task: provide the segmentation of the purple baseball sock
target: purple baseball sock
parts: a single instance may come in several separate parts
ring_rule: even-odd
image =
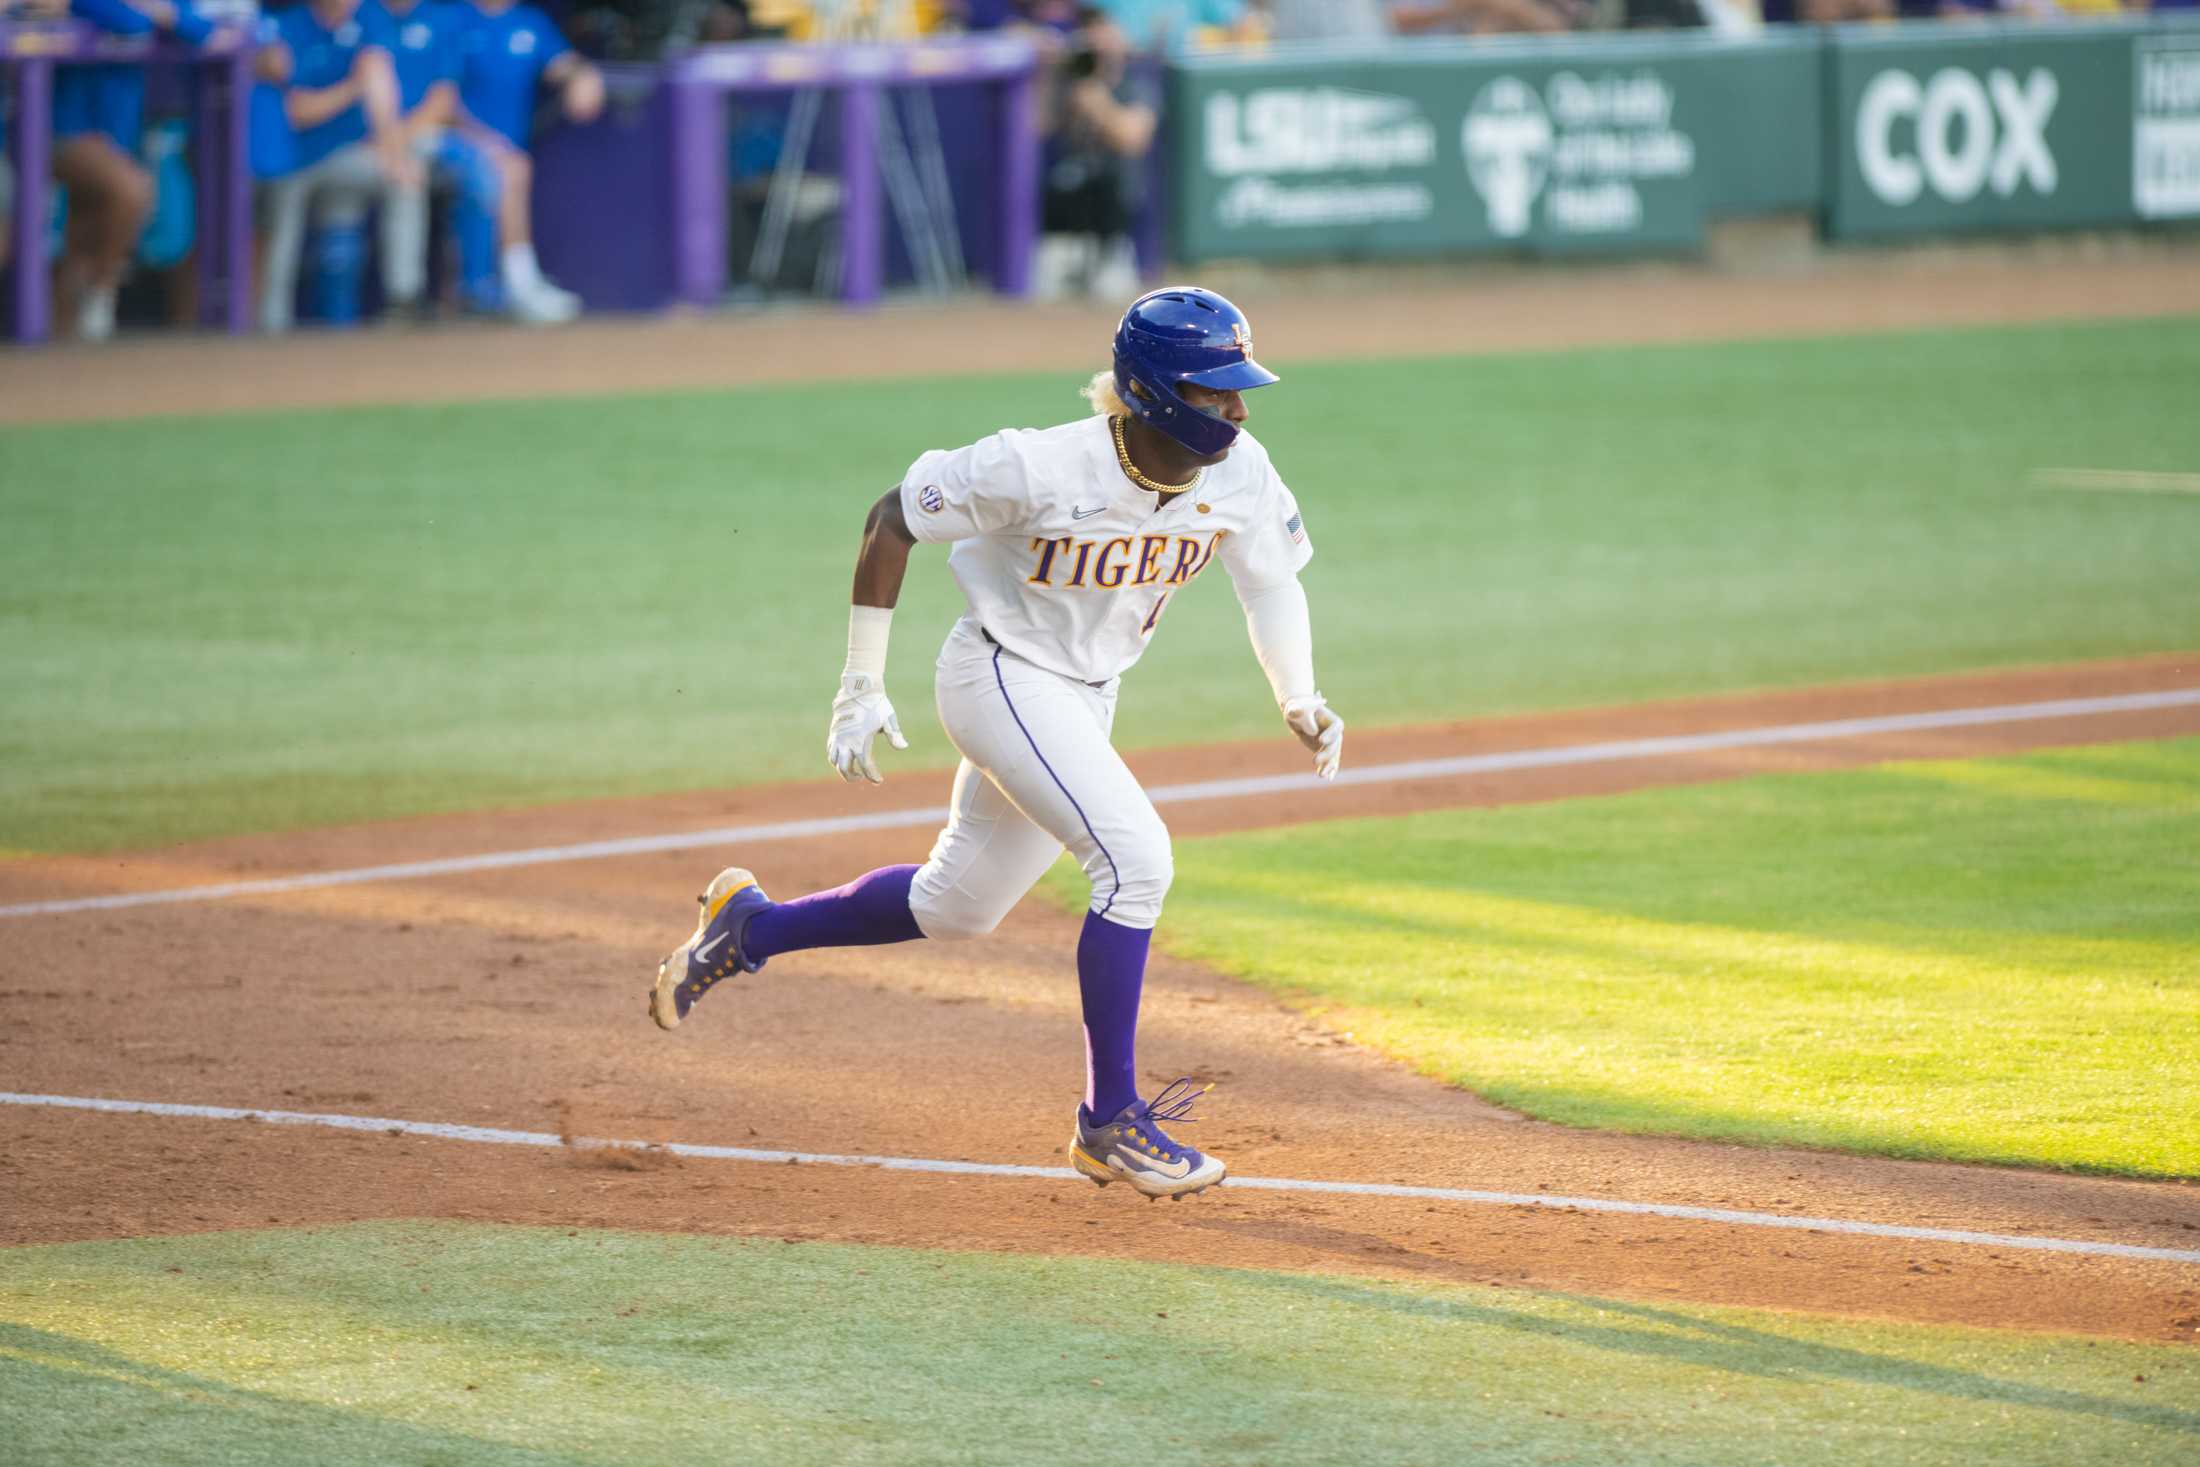
[[[1087,913],[1077,953],[1088,1068],[1085,1108],[1093,1124],[1107,1124],[1126,1106],[1137,1100],[1135,1043],[1142,984],[1151,936],[1150,930],[1130,928]]]
[[[879,945],[924,937],[911,912],[909,896],[917,865],[903,865],[877,869],[839,888],[812,894],[765,908],[750,919],[740,941],[743,955],[758,962],[782,953],[819,947]]]

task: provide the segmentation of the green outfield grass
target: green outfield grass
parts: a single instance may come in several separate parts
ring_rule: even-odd
[[[2200,739],[1664,789],[1556,804],[1321,825],[1181,843],[1162,937],[1168,948],[1286,991],[1362,1041],[1436,1076],[1542,1118],[1580,1126],[2152,1176],[2200,1177]],[[1057,871],[1054,888],[1082,902],[1082,884]]]
[[[45,1465],[139,1462],[520,1464],[705,1462],[994,1463],[1624,1462],[1690,1464],[2126,1464],[2183,1460],[2200,1444],[2200,1359],[2187,1347],[1884,1324],[1482,1288],[1424,1286],[1137,1263],[450,1225],[381,1225],[14,1249],[0,1271],[0,1428],[15,1458]]]
[[[303,413],[0,430],[1,850],[96,849],[417,812],[815,776],[844,633],[849,570],[864,509],[923,448],[1074,414],[1076,373],[527,403]],[[2200,499],[2040,490],[2027,477],[2037,467],[2200,468],[2200,322],[2177,321],[1290,368],[1285,384],[1254,396],[1255,424],[1301,496],[1319,553],[1308,574],[1326,689],[1361,724],[2200,646]],[[1220,573],[1171,610],[1127,694],[1119,734],[1132,745],[1271,733],[1275,718]],[[936,550],[923,550],[897,627],[891,683],[915,746],[901,767],[952,762],[930,710],[929,666],[958,600]]]

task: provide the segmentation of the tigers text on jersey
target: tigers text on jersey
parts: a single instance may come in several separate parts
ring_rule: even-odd
[[[899,491],[907,527],[918,541],[953,544],[948,563],[977,621],[1000,646],[1038,666],[1090,683],[1112,679],[1137,662],[1171,598],[1219,557],[1242,601],[1293,578],[1313,554],[1295,500],[1253,435],[1241,432],[1228,456],[1166,505],[1128,479],[1117,460],[1109,418],[1095,415],[1050,429],[1007,429],[962,449],[925,452],[910,468]]]

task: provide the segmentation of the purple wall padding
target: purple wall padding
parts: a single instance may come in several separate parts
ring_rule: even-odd
[[[677,296],[671,223],[675,216],[670,148],[669,90],[653,68],[609,68],[611,100],[602,119],[588,127],[553,126],[534,137],[537,172],[534,212],[538,248],[545,270],[596,310],[656,310],[671,304]],[[981,83],[939,85],[932,89],[965,259],[975,283],[995,281],[1001,234],[993,200],[1003,160],[999,128],[1004,89]],[[913,271],[897,225],[888,209],[883,272],[889,288],[909,284]],[[828,172],[835,166],[839,109],[828,101],[811,152],[811,166]],[[736,101],[736,109],[784,110],[784,97],[759,97]],[[746,261],[733,261],[726,277],[736,284],[744,278]],[[731,154],[730,135],[720,149]]]
[[[652,310],[672,300],[672,258],[666,223],[672,216],[667,156],[666,89],[646,68],[635,74],[612,68],[606,113],[591,126],[554,126],[535,137],[536,180],[533,211],[539,257],[548,274],[581,295],[590,309]]]

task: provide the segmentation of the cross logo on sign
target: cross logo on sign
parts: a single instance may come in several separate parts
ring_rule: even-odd
[[[1556,131],[1536,89],[1516,77],[1505,76],[1488,83],[1473,100],[1462,123],[1462,152],[1471,183],[1485,200],[1490,230],[1504,239],[1525,236],[1533,220],[1533,207],[1550,173]]]

